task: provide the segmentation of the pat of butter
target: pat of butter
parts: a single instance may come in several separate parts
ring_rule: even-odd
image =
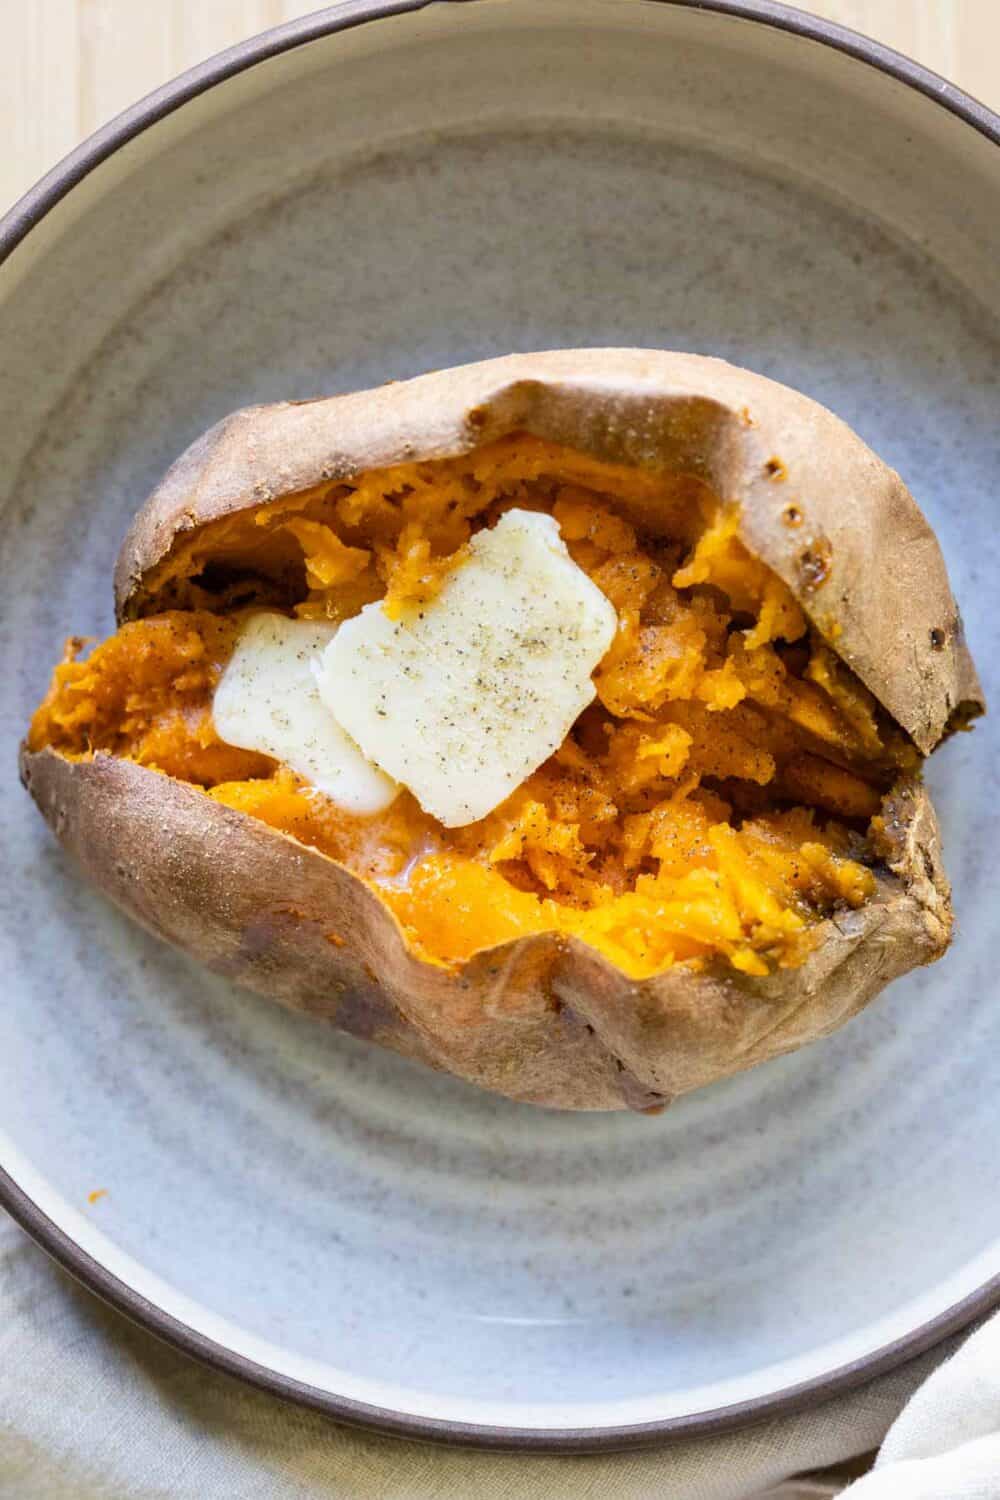
[[[608,599],[572,560],[552,516],[512,509],[490,530],[479,532],[470,543],[469,556],[447,576],[435,599],[400,621],[389,620],[380,604],[370,604],[343,625],[323,654],[317,676],[323,701],[369,759],[412,791],[422,807],[447,827],[459,827],[482,818],[510,795],[562,742],[578,715],[596,696],[591,674],[611,644],[618,620]]]
[[[236,648],[215,691],[212,713],[217,734],[228,744],[267,755],[282,762],[346,810],[363,815],[375,814],[390,804],[400,789],[365,758],[321,700],[313,667],[337,634],[337,626],[292,619],[275,613],[261,612],[251,616],[239,635]]]

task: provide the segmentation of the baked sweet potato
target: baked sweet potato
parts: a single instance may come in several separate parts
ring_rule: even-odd
[[[953,923],[934,812],[919,775],[923,757],[984,708],[937,541],[903,483],[838,418],[797,392],[714,359],[639,350],[587,350],[511,356],[345,397],[245,409],[212,428],[180,458],[139,513],[120,552],[114,583],[120,633],[84,659],[73,641],[22,748],[22,777],[42,812],[89,877],[144,926],[241,984],[512,1099],[568,1109],[645,1109],[830,1033],[899,975],[944,953]],[[496,813],[469,829],[442,830],[406,792],[379,819],[346,818],[271,758],[222,744],[211,722],[211,696],[247,611],[264,607],[316,619],[343,618],[379,597],[401,611],[431,597],[471,534],[513,505],[553,512],[575,559],[614,603],[619,635],[595,676],[598,697],[555,754]]]

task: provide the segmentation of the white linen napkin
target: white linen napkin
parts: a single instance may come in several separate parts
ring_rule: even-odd
[[[840,1496],[842,1500],[1000,1500],[1000,1317],[999,1313],[977,1331],[918,1388],[888,1432],[871,1472],[845,1487],[834,1477],[813,1476],[768,1489],[758,1500],[816,1500],[820,1497]]]
[[[884,1439],[873,1471],[841,1492],[851,1500],[1000,1500],[1000,1313],[970,1336],[958,1352],[936,1369],[915,1393]]]

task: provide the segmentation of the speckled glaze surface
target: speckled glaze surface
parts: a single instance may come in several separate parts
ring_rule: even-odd
[[[15,746],[65,634],[110,629],[112,560],[132,511],[172,458],[203,428],[239,404],[342,390],[513,349],[609,344],[697,349],[752,366],[828,403],[901,472],[939,531],[989,698],[998,694],[997,404],[1000,388],[997,147],[963,120],[863,62],[747,19],[613,0],[481,0],[400,15],[315,41],[221,83],[115,153],[34,228],[0,273],[3,639],[2,716],[6,879],[0,901],[0,1164],[55,1229],[138,1296],[241,1361],[305,1386],[335,1413],[354,1401],[380,1408],[385,1424],[472,1423],[556,1445],[653,1423],[661,1434],[738,1403],[759,1403],[873,1357],[979,1291],[1000,1273],[1000,1172],[994,1059],[1000,1037],[993,946],[997,934],[998,732],[990,721],[944,748],[931,771],[961,927],[954,949],[938,967],[899,983],[834,1039],[681,1101],[659,1119],[549,1114],[480,1094],[234,990],[132,928],[79,882],[15,780]]]

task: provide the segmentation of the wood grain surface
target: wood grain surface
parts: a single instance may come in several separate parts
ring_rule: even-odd
[[[7,147],[0,158],[0,209],[5,208],[84,137],[129,104],[189,66],[234,43],[278,23],[314,12],[318,6],[301,0],[0,0],[0,108]],[[1000,107],[1000,0],[812,0],[812,11],[864,32],[919,60],[993,106]]]

